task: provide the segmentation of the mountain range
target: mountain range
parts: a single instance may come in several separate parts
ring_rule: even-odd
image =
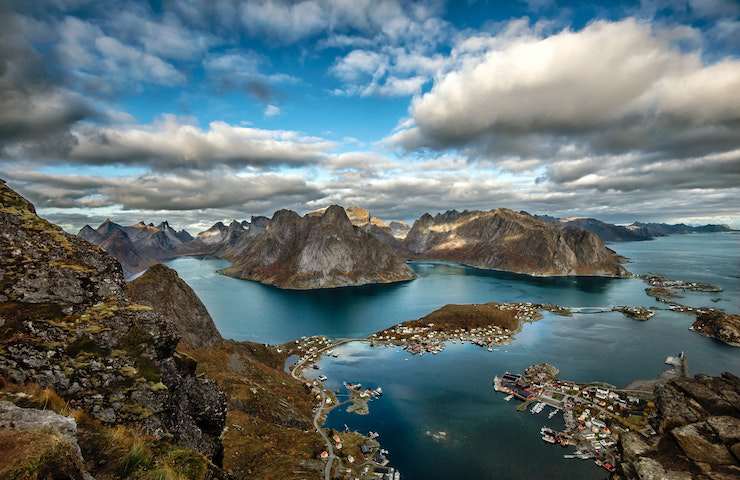
[[[119,260],[126,276],[132,276],[155,264],[182,256],[207,256],[228,259],[232,264],[222,272],[228,275],[290,289],[326,288],[411,280],[415,275],[404,261],[422,259],[451,261],[482,268],[545,276],[581,275],[622,276],[627,274],[619,257],[603,242],[639,241],[672,234],[732,231],[725,225],[688,226],[684,224],[636,223],[626,226],[610,224],[591,218],[560,218],[502,209],[486,211],[448,211],[437,215],[423,214],[411,227],[401,222],[386,222],[363,208],[332,206],[302,215],[282,209],[271,217],[253,216],[248,220],[217,223],[193,237],[185,230],[176,230],[165,221],[157,225],[141,222],[128,226],[119,225],[108,219],[95,229],[86,224],[77,235],[99,246]]]
[[[604,222],[594,218],[580,217],[558,218],[545,215],[536,215],[539,219],[566,227],[575,227],[587,230],[599,236],[606,242],[643,241],[665,236],[678,234],[729,232],[734,230],[727,225],[711,224],[696,226],[692,226],[684,224],[646,223],[634,222],[628,225],[617,225]]]

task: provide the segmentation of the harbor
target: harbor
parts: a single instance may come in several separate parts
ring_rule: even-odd
[[[655,433],[649,421],[655,412],[655,405],[650,394],[643,390],[619,389],[611,385],[600,383],[581,384],[559,379],[557,367],[544,363],[527,367],[522,374],[507,372],[493,379],[494,390],[507,395],[506,400],[515,398],[523,402],[516,408],[520,412],[527,412],[533,415],[539,415],[546,411],[549,420],[562,413],[564,427],[561,432],[543,425],[540,434],[543,441],[549,444],[575,448],[573,452],[563,455],[568,459],[587,459],[609,472],[614,472],[620,459],[617,443],[620,433],[628,431],[635,432],[643,437],[654,437]]]

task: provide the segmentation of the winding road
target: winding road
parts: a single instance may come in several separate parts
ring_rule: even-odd
[[[321,397],[321,403],[314,416],[313,420],[313,424],[316,430],[321,436],[325,443],[327,451],[329,455],[324,470],[324,480],[330,480],[333,463],[336,458],[332,441],[321,427],[321,418],[326,406],[326,389],[322,388],[320,393]],[[323,352],[358,339],[338,339],[314,354],[319,357]],[[301,371],[307,360],[302,359],[291,369],[291,376],[296,380],[303,382],[305,379],[296,373]]]

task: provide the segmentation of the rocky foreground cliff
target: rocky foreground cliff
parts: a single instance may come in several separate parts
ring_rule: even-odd
[[[618,474],[613,475],[613,479],[646,480],[727,480],[740,478],[740,378],[726,372],[718,377],[701,375],[691,378],[678,378],[656,386],[655,399],[658,414],[654,420],[658,436],[646,438],[632,432],[624,433],[620,436],[619,445],[622,458]]]
[[[403,247],[412,258],[445,260],[458,262],[476,267],[537,275],[554,276],[585,275],[619,277],[627,274],[618,255],[606,246],[598,236],[584,230],[575,228],[562,228],[524,213],[518,213],[505,208],[488,211],[451,211],[433,216],[426,214],[416,221],[403,242]]]
[[[317,478],[323,463],[316,456],[324,444],[311,425],[312,394],[281,369],[289,349],[222,340],[205,308],[175,272],[163,266],[154,267],[136,281],[126,286],[120,264],[103,250],[78,237],[69,235],[36,215],[33,206],[0,181],[0,478],[25,479],[157,479],[200,480],[226,478],[281,479]]]
[[[283,288],[296,289],[326,288],[406,281],[416,277],[413,272],[393,249],[362,228],[353,225],[344,209],[338,206],[332,206],[319,214],[310,214],[302,217],[293,211],[283,210],[276,212],[266,229],[248,242],[238,255],[227,255],[233,265],[224,270],[225,274],[239,278],[253,280]]]
[[[181,463],[191,464],[203,477],[220,475],[222,454],[221,434],[225,426],[226,398],[213,381],[196,375],[192,363],[175,351],[179,338],[174,326],[148,307],[127,299],[122,271],[117,261],[100,249],[77,237],[69,235],[36,215],[33,206],[0,182],[0,362],[0,383],[3,399],[27,407],[56,401],[60,408],[76,418],[80,451],[75,461],[81,471],[67,478],[79,478],[86,472],[104,476],[134,476],[142,468],[159,471],[177,470]],[[29,467],[30,458],[2,456],[4,472],[19,472]],[[45,433],[28,428],[42,443],[46,438],[49,450],[56,444]],[[140,465],[131,463],[131,454],[141,459]],[[12,416],[6,413],[6,419],[12,429]],[[42,451],[39,458],[47,458],[51,453]],[[2,443],[3,448],[14,448],[12,444]]]

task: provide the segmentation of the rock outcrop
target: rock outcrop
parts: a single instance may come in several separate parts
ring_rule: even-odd
[[[224,270],[225,274],[290,289],[311,289],[406,281],[414,278],[414,273],[391,248],[363,229],[353,225],[342,206],[331,206],[320,215],[312,214],[302,217],[288,209],[276,212],[266,229],[251,239],[243,250],[236,256],[226,256],[233,262],[232,266]]]
[[[593,234],[581,229],[560,227],[523,213],[518,213],[505,208],[488,211],[451,211],[433,216],[426,214],[416,221],[403,242],[403,246],[412,258],[447,260],[482,268],[545,276],[559,276],[582,275],[619,277],[627,274],[618,255],[604,245],[603,241]]]
[[[632,433],[620,434],[620,449],[622,456],[620,478],[645,480],[652,479],[686,479],[719,480],[738,478],[740,472],[740,378],[727,372],[718,377],[699,375],[693,378],[678,378],[657,385],[655,391],[655,403],[658,411],[653,422],[658,436],[646,439]]]
[[[77,439],[77,424],[73,418],[60,415],[52,411],[18,407],[9,401],[0,401],[0,460],[0,479],[60,479],[81,480],[89,478]]]
[[[197,348],[210,346],[219,343],[222,338],[206,308],[187,283],[180,278],[177,272],[162,264],[158,264],[151,267],[142,275],[126,285],[126,291],[129,299],[139,304],[150,306],[157,313],[170,322],[175,328],[182,341],[186,342],[189,346]]]
[[[70,235],[37,216],[32,205],[5,185],[0,182],[0,386],[5,384],[19,388],[32,384],[57,393],[66,407],[84,412],[102,429],[123,426],[143,432],[155,441],[169,443],[192,452],[207,464],[220,462],[222,446],[220,437],[225,425],[226,398],[213,382],[195,374],[195,364],[176,352],[179,337],[173,324],[148,306],[132,302],[126,294],[123,272],[118,262],[103,250],[78,237]],[[107,234],[116,231],[116,226],[106,225]]]

